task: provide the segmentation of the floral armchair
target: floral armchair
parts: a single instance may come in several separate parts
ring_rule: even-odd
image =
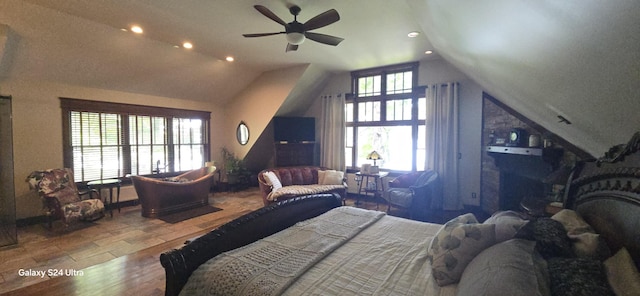
[[[29,185],[30,189],[37,191],[47,209],[47,215],[49,218],[49,228],[52,228],[52,219],[59,218],[67,226],[71,223],[81,220],[90,221],[96,220],[104,216],[104,205],[101,200],[99,193],[95,190],[91,190],[79,192],[73,178],[73,173],[71,169],[66,168],[62,169],[52,169],[41,171],[34,171],[26,179]],[[89,199],[81,199],[82,195],[89,195]],[[97,199],[93,198],[94,194]]]

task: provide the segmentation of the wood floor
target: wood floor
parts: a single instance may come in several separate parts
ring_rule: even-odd
[[[257,187],[234,193],[217,193],[210,198],[210,204],[223,210],[173,224],[156,219],[141,218],[139,206],[123,208],[121,213],[115,211],[113,218],[108,216],[93,223],[78,224],[66,230],[59,224],[54,223],[54,230],[48,230],[42,224],[19,228],[18,233],[18,246],[0,248],[0,294],[7,295],[164,295],[165,275],[158,256],[165,251],[181,247],[186,240],[199,236],[235,218],[263,206]],[[377,205],[373,202],[361,202],[359,206],[364,208],[375,209]],[[27,274],[23,272],[43,272],[44,276]],[[353,205],[353,200],[348,199],[346,205]],[[386,205],[380,205],[380,210],[386,210]]]

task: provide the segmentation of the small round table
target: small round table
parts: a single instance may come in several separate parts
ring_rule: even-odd
[[[105,179],[101,180],[97,180],[88,182],[87,185],[91,188],[96,189],[101,194],[101,189],[105,188],[109,189],[109,202],[108,204],[110,212],[111,217],[113,217],[113,212],[112,208],[113,200],[113,188],[116,187],[117,191],[116,201],[118,209],[118,212],[120,212],[120,208],[119,199],[120,194],[121,180],[117,179]],[[105,196],[104,203],[108,202],[107,201]]]

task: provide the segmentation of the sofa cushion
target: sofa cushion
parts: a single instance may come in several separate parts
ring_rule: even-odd
[[[332,170],[319,170],[318,173],[318,184],[321,185],[342,185],[343,183],[344,173],[340,171]]]
[[[291,167],[289,168],[282,168],[274,169],[274,171],[279,178],[283,186],[317,184],[317,167]]]
[[[315,194],[331,192],[338,190],[344,190],[346,186],[342,185],[325,185],[314,184],[310,185],[295,185],[285,186],[277,190],[272,191],[267,197],[267,200],[272,201],[276,201],[292,197],[298,196]]]

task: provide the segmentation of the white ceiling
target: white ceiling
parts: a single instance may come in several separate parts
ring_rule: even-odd
[[[566,139],[596,155],[611,145],[625,141],[640,125],[640,0],[603,1],[599,0],[527,1],[500,0],[484,1],[447,0],[325,0],[321,1],[301,0],[100,0],[0,0],[0,24],[7,24],[12,32],[0,68],[0,79],[27,79],[51,81],[83,86],[226,104],[264,71],[306,64],[313,64],[328,71],[346,71],[411,61],[444,58],[478,83],[482,88],[508,105]],[[283,35],[257,38],[243,38],[242,33],[277,32],[283,30],[280,25],[264,16],[252,7],[257,4],[264,5],[285,21],[293,20],[287,9],[293,3],[303,8],[298,21],[303,22],[331,8],[339,12],[341,21],[313,31],[346,38],[337,48],[306,40],[296,52],[285,53],[286,42]],[[141,36],[121,30],[133,24],[141,25],[145,31]],[[189,51],[172,47],[186,40],[194,43],[194,49]],[[572,121],[572,125],[558,124],[558,114]],[[418,38],[406,38],[410,31],[422,32]],[[223,60],[229,54],[237,60],[231,64]],[[437,52],[431,56],[423,55],[430,48]]]
[[[304,64],[313,64],[331,71],[353,70],[382,65],[413,61],[425,58],[425,50],[432,49],[424,34],[412,39],[407,37],[408,32],[422,30],[410,16],[409,6],[402,0],[390,7],[387,0],[348,1],[334,0],[317,1],[301,0],[292,1],[180,0],[113,0],[91,1],[67,0],[9,0],[0,5],[0,23],[7,23],[3,19],[8,17],[11,28],[20,39],[21,47],[14,58],[14,64],[20,64],[8,74],[13,77],[32,76],[57,80],[61,82],[180,98],[212,101],[223,105],[262,72]],[[303,22],[331,8],[339,12],[341,21],[312,31],[346,38],[337,48],[308,40],[295,52],[285,53],[286,41],[284,35],[245,39],[241,34],[284,31],[282,26],[264,16],[254,9],[255,4],[264,5],[286,22],[294,21],[287,7],[297,3],[302,9],[297,21]],[[144,30],[144,34],[138,35],[120,30],[138,23]],[[187,40],[195,45],[190,51],[173,47]],[[223,60],[230,55],[237,60],[231,64]],[[42,67],[42,60],[46,60],[46,67]]]

